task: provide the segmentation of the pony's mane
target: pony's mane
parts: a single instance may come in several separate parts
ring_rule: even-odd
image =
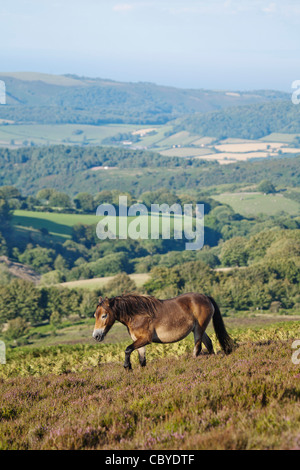
[[[109,299],[109,303],[110,307],[114,313],[121,318],[128,317],[132,317],[136,315],[146,315],[152,317],[154,317],[158,307],[162,301],[151,296],[147,296],[132,294],[126,294]]]

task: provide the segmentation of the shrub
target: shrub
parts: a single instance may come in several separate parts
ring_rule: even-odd
[[[108,296],[109,297],[115,297],[115,296],[136,291],[136,285],[134,281],[125,273],[120,273],[107,283],[104,289],[104,294]]]
[[[18,339],[23,336],[28,332],[28,324],[23,318],[19,317],[16,318],[8,321],[7,327],[3,334],[4,338],[8,340],[13,340]]]

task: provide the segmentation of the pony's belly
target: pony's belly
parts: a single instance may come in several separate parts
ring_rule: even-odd
[[[174,329],[170,329],[162,327],[159,327],[154,330],[153,337],[152,341],[155,343],[171,343],[179,341],[184,338],[191,332],[193,328],[193,324],[185,328]]]

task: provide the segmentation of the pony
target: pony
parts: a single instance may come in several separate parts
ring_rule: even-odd
[[[209,354],[214,354],[213,343],[205,331],[211,319],[218,340],[225,354],[231,353],[234,347],[233,341],[227,332],[218,306],[213,298],[205,295],[191,292],[164,301],[151,296],[131,294],[126,294],[110,298],[100,298],[94,315],[96,320],[93,334],[93,338],[100,343],[117,320],[126,326],[133,342],[125,349],[125,356],[124,369],[132,369],[130,358],[132,352],[138,350],[140,366],[145,367],[146,363],[145,346],[151,343],[171,343],[180,341],[192,332],[194,336],[194,344],[193,357],[199,356],[203,343],[207,349]]]

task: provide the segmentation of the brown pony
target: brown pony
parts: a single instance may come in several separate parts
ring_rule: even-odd
[[[195,293],[188,293],[166,300],[160,300],[150,296],[127,294],[109,299],[100,297],[95,313],[96,320],[93,337],[96,341],[101,342],[116,320],[125,325],[133,341],[125,350],[125,368],[131,369],[130,355],[134,350],[138,349],[140,365],[146,366],[145,346],[152,342],[161,343],[169,343],[176,342],[186,337],[189,333],[193,331],[195,344],[194,351],[194,357],[199,356],[202,341],[210,354],[214,354],[213,345],[205,331],[211,319],[218,339],[223,350],[227,355],[233,351],[233,342],[226,330],[217,304],[211,297]]]

